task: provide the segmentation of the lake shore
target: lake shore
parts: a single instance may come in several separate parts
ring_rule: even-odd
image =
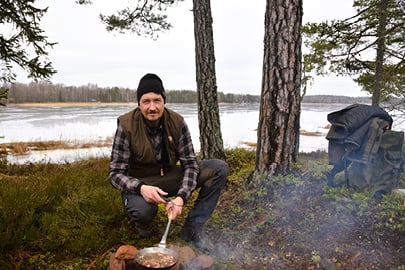
[[[31,102],[27,103],[8,103],[7,106],[14,107],[97,107],[116,106],[120,106],[137,107],[138,106],[137,102],[110,102],[112,103],[104,102],[43,102],[45,103],[37,102]],[[332,105],[338,107],[345,107],[351,104],[346,103],[325,103],[307,102],[303,101],[300,105],[312,106],[310,105],[317,106],[330,106]],[[239,104],[237,103],[219,103],[219,105],[234,104]],[[166,105],[180,104],[178,103],[172,103],[168,102]],[[257,102],[252,104],[258,104]],[[192,104],[197,104],[195,103],[189,103]]]
[[[117,125],[118,116],[137,107],[137,103],[111,103],[95,102],[51,103],[17,103],[1,108],[0,121],[0,151],[8,154],[10,163],[18,163],[28,161],[33,162],[39,160],[43,160],[55,162],[70,160],[87,156],[110,156],[112,141]],[[259,111],[259,104],[227,104],[221,104],[221,129],[225,149],[240,148],[255,148],[257,139],[257,122]],[[300,152],[308,152],[327,149],[327,141],[324,137],[327,131],[327,125],[326,114],[336,108],[334,105],[318,104],[305,104],[302,110],[300,132]],[[189,104],[169,103],[168,107],[182,114],[189,127],[196,153],[200,150],[197,104]]]

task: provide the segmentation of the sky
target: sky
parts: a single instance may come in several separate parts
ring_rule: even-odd
[[[156,40],[131,33],[121,34],[107,31],[99,19],[99,13],[110,14],[119,8],[130,4],[131,0],[94,0],[92,5],[77,5],[74,0],[53,1],[49,0],[36,0],[38,7],[50,7],[40,22],[49,41],[58,43],[49,52],[49,57],[58,72],[50,80],[55,83],[78,86],[93,84],[103,87],[127,87],[135,90],[140,78],[147,73],[155,73],[161,77],[167,90],[196,90],[194,54],[194,41],[192,7],[192,1],[187,0],[168,11],[169,21],[173,26],[171,30],[161,33]],[[262,73],[265,0],[212,0],[211,4],[213,23],[216,69],[218,91],[228,93],[260,95]],[[304,13],[303,22],[318,22],[326,20],[347,18],[354,13],[351,0],[304,0]],[[330,77],[317,77],[307,91],[308,95],[328,94],[354,96],[367,96],[350,78]],[[25,73],[17,68],[17,81],[24,83],[30,82]]]

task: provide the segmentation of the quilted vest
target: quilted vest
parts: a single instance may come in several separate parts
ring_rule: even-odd
[[[162,176],[175,167],[178,160],[177,154],[177,146],[179,141],[181,129],[184,120],[181,115],[169,109],[165,108],[163,115],[163,131],[162,140],[165,142],[161,145],[166,145],[166,149],[168,156],[168,160],[166,164],[155,159],[155,150],[149,138],[146,126],[146,123],[139,108],[137,108],[119,117],[118,120],[122,127],[126,135],[130,145],[131,154],[128,171],[129,175],[138,178],[158,175]],[[162,152],[166,150],[163,148]]]

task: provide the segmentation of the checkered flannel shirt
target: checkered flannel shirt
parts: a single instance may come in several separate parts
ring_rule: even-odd
[[[141,180],[127,175],[131,153],[129,142],[121,125],[118,124],[113,144],[110,165],[110,181],[113,186],[123,192],[135,192],[139,191],[140,184],[142,184]],[[182,183],[177,195],[183,198],[185,203],[196,186],[199,169],[190,134],[187,124],[183,121],[179,142],[177,148],[177,155],[184,170],[184,175]],[[149,136],[154,136],[151,140],[155,149],[159,149],[162,142],[161,132],[153,133],[148,132]],[[162,157],[159,150],[154,154],[158,158]]]

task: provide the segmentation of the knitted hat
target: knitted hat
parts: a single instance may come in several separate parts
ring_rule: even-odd
[[[165,91],[162,81],[158,76],[154,74],[148,73],[142,77],[139,83],[137,90],[137,97],[138,105],[143,94],[147,93],[152,92],[162,95],[164,102],[166,102],[166,98]]]

